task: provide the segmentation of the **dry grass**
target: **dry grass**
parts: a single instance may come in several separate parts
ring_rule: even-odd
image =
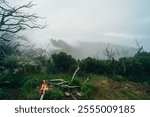
[[[107,77],[103,76],[99,76],[95,77],[95,75],[92,79],[91,77],[90,83],[91,81],[93,85],[97,87],[96,94],[95,92],[92,96],[91,94],[91,99],[107,99],[111,100],[122,99],[120,100],[125,99],[130,99],[128,100],[137,99],[150,99],[150,86],[147,86],[143,84],[139,83],[124,81],[115,81]]]

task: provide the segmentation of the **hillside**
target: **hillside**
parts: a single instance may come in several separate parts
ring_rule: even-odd
[[[106,43],[97,41],[99,42],[87,42],[81,41],[76,43],[78,44],[75,46],[70,45],[66,42],[62,40],[55,40],[51,39],[51,43],[52,43],[54,49],[53,49],[52,53],[57,53],[62,52],[62,51],[71,55],[75,58],[78,59],[83,59],[88,57],[92,57],[100,59],[104,59],[108,58],[104,55],[104,52],[106,49],[107,48],[113,52],[115,53],[115,58],[118,58],[126,56],[126,57],[133,56],[134,56],[136,52],[137,52],[135,48],[131,47],[109,43],[110,44]]]

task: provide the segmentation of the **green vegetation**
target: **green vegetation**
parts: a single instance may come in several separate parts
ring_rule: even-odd
[[[40,99],[41,94],[39,94],[39,89],[43,79],[47,81],[54,79],[62,79],[66,81],[70,82],[70,86],[79,86],[79,88],[72,89],[64,88],[60,86],[52,85],[49,91],[46,92],[44,99],[73,99],[72,97],[67,95],[73,94],[76,95],[77,99],[150,99],[150,77],[149,73],[150,59],[150,53],[144,52],[139,54],[132,57],[121,58],[118,60],[100,60],[93,58],[87,57],[89,58],[79,61],[77,61],[70,56],[65,53],[61,52],[62,53],[52,55],[50,59],[45,59],[46,63],[40,60],[44,60],[25,56],[20,56],[13,54],[5,56],[1,61],[1,66],[0,79],[0,99],[33,99],[37,100]],[[72,75],[75,70],[78,62],[80,69],[76,75],[72,83],[71,81]],[[111,63],[115,61],[115,70]],[[113,73],[113,69],[115,72]]]

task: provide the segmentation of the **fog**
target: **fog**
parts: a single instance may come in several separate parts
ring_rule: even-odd
[[[136,48],[120,45],[114,44],[107,44],[102,42],[96,41],[98,42],[81,42],[81,40],[78,44],[78,46],[74,46],[74,47],[65,42],[66,41],[61,40],[57,40],[51,39],[51,43],[54,49],[48,48],[50,49],[49,52],[50,54],[54,53],[65,52],[73,56],[74,58],[79,59],[83,59],[89,57],[91,57],[99,59],[106,59],[109,57],[105,54],[106,48],[107,48],[110,54],[108,55],[115,54],[111,57],[115,57],[113,58],[117,59],[121,57],[134,56],[137,51]]]
[[[30,30],[26,31],[27,37],[31,42],[36,44],[40,47],[45,47],[49,42],[50,44],[50,39],[54,39],[58,40],[60,39],[66,42],[71,46],[76,47],[82,46],[81,50],[86,50],[87,46],[92,49],[87,50],[93,52],[93,47],[94,47],[93,43],[104,43],[105,47],[109,44],[107,43],[126,46],[129,48],[135,47],[136,45],[134,40],[136,39],[140,40],[146,51],[150,51],[149,42],[150,44],[150,13],[149,15],[150,7],[149,8],[150,0],[33,0],[33,3],[37,5],[30,10],[26,12],[32,13],[36,13],[40,16],[45,18],[38,23],[45,24],[46,22],[47,27],[42,30]],[[17,5],[28,3],[31,0],[15,0]],[[99,49],[98,47],[94,54],[96,54]],[[81,46],[81,42],[83,42],[82,44]],[[89,41],[91,44],[90,46]]]

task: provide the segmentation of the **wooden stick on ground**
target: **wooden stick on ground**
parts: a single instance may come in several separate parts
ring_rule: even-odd
[[[80,66],[78,66],[74,73],[72,77],[71,82],[73,81],[76,74],[80,68],[78,67]]]
[[[43,99],[45,95],[45,90],[43,90],[43,92],[41,96],[40,100],[44,100]]]

